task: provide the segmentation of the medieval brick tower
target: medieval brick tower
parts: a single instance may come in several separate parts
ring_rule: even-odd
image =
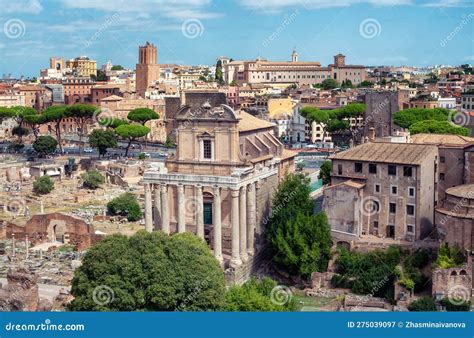
[[[150,88],[159,78],[159,66],[157,63],[157,49],[155,45],[148,42],[147,41],[146,45],[139,47],[139,62],[136,66],[136,91],[138,95],[144,98],[146,93]]]

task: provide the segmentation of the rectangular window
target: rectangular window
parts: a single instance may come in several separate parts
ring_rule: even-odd
[[[388,175],[394,176],[398,175],[397,174],[396,166],[394,165],[388,165]]]
[[[445,163],[445,157],[444,156],[440,156],[440,163]]]
[[[342,175],[342,164],[338,164],[338,175]]]
[[[414,234],[414,225],[407,225],[407,233],[412,234]]]
[[[397,195],[398,193],[398,187],[396,186],[391,186],[391,194],[393,195]]]
[[[413,187],[409,187],[408,192],[409,192],[409,196],[411,197],[415,197],[415,188]]]
[[[403,168],[404,176],[407,177],[412,177],[412,167],[408,166],[404,166]]]
[[[375,191],[376,193],[380,193],[381,188],[380,184],[375,184],[374,189],[375,187]]]
[[[362,163],[356,162],[354,165],[354,171],[357,173],[362,173],[362,169],[363,167]]]
[[[377,165],[375,164],[370,163],[369,166],[369,173],[376,174],[377,172]]]
[[[378,221],[374,221],[373,225],[374,229],[378,229],[379,223]]]
[[[445,174],[444,173],[440,173],[439,176],[440,180],[444,181],[445,179]]]
[[[389,205],[389,209],[390,213],[394,214],[395,212],[396,214],[396,203],[390,203]]]
[[[415,214],[415,206],[413,205],[408,204],[407,207],[407,215],[410,216],[414,216]]]
[[[203,157],[206,159],[212,159],[212,147],[211,140],[203,140]]]
[[[204,203],[203,206],[203,218],[204,224],[209,225],[213,224],[212,205],[212,203]]]

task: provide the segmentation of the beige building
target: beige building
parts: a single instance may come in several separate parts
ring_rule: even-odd
[[[332,162],[331,185],[324,190],[324,198],[323,207],[327,214],[334,237],[350,241],[356,241],[369,236],[374,237],[411,241],[425,238],[433,231],[434,221],[434,211],[437,200],[436,194],[438,151],[436,145],[429,145],[390,143],[366,143],[339,153],[331,157]]]
[[[161,99],[152,100],[154,99],[147,99],[127,98],[115,95],[112,95],[101,100],[100,101],[101,115],[106,119],[114,119],[112,118],[126,119],[129,112],[134,109],[139,108],[148,108],[153,110],[160,115],[160,119],[148,121],[145,125],[151,129],[151,131],[146,138],[151,141],[165,142],[167,134],[165,123],[165,101]]]
[[[172,233],[189,231],[205,239],[213,250],[215,257],[234,273],[234,278],[238,279],[243,266],[250,266],[264,244],[264,225],[267,224],[272,195],[285,171],[294,171],[294,155],[285,150],[282,144],[274,135],[274,124],[260,120],[244,112],[237,112],[227,106],[224,93],[209,93],[191,92],[185,94],[180,106],[173,117],[177,128],[177,149],[174,157],[167,159],[166,164],[156,163],[144,173],[145,199],[145,226],[148,231],[161,230],[167,233]]]
[[[295,50],[292,55],[291,61],[269,61],[259,58],[254,61],[234,61],[227,63],[224,67],[224,78],[227,84],[234,82],[238,84],[246,84],[265,83],[274,85],[281,84],[292,84],[305,85],[309,86],[321,83],[327,79],[334,79],[340,83],[349,80],[356,86],[366,79],[366,75],[365,66],[359,65],[345,65],[345,56],[341,54],[334,56],[334,63],[323,68],[319,62],[304,62],[298,61],[298,57]]]

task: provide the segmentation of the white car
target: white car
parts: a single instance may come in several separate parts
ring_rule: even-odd
[[[92,153],[94,150],[91,148],[85,148],[83,151],[86,153]]]

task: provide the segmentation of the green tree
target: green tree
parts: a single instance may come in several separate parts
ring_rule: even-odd
[[[111,68],[111,70],[115,71],[116,70],[124,70],[124,67],[120,65],[113,65]]]
[[[54,183],[48,175],[43,175],[45,176],[38,177],[33,183],[33,191],[38,194],[47,194],[51,192],[54,188]]]
[[[421,108],[409,108],[396,112],[394,115],[394,123],[404,128],[408,128],[415,123],[427,120],[447,121],[449,114],[449,110],[442,108],[427,109]]]
[[[435,262],[434,261],[434,266],[443,269],[447,269],[460,266],[466,263],[466,258],[461,249],[457,246],[449,246],[448,243],[443,243],[439,248],[437,258]]]
[[[129,123],[127,120],[123,119],[116,118],[110,119],[104,118],[106,119],[101,119],[99,115],[99,119],[98,121],[99,125],[106,127],[110,129],[116,129],[118,126],[123,125],[128,125]]]
[[[331,180],[332,164],[333,163],[329,160],[327,160],[321,165],[320,170],[320,171],[318,175],[318,179],[322,179],[324,185],[329,184],[330,184]]]
[[[347,79],[348,80],[343,80],[342,84],[341,82],[341,87],[344,88],[352,88],[354,87],[351,80]]]
[[[57,140],[60,151],[62,154],[62,146],[61,129],[61,125],[66,116],[65,114],[67,106],[51,106],[44,110],[42,114],[44,119],[43,120],[44,123],[51,123],[54,132],[56,136],[56,140]]]
[[[221,85],[225,84],[224,83],[223,73],[222,68],[222,61],[220,60],[218,60],[216,64],[215,77],[216,82]]]
[[[70,293],[75,297],[68,309],[75,311],[141,311],[145,310],[156,311],[213,311],[222,309],[225,301],[225,284],[223,271],[205,242],[194,234],[184,233],[169,236],[160,231],[150,233],[141,231],[130,237],[118,234],[109,236],[88,250],[83,260],[83,264],[75,271]],[[103,297],[97,298],[98,291],[104,291]]]
[[[469,129],[464,127],[460,127],[453,124],[447,121],[428,120],[424,121],[416,122],[409,127],[410,134],[413,135],[420,133],[450,134],[455,135],[469,136]]]
[[[267,236],[269,248],[273,255],[276,264],[293,274],[297,274],[307,278],[315,271],[325,271],[329,260],[331,243],[330,230],[326,215],[322,213],[313,215],[313,205],[310,195],[309,180],[301,174],[288,174],[280,185],[273,199],[273,209],[264,223],[268,223]]]
[[[99,158],[102,154],[103,157],[107,152],[107,148],[117,148],[117,137],[116,133],[112,130],[108,130],[94,129],[89,135],[89,142],[90,146],[96,148],[99,153]]]
[[[175,144],[170,136],[168,135],[166,138],[164,145],[167,148],[171,148],[175,147]]]
[[[35,140],[37,140],[39,135],[39,131],[40,125],[41,125],[45,123],[45,117],[41,114],[38,114],[34,115],[28,115],[24,117],[25,125],[27,125],[31,130],[34,136]]]
[[[132,121],[137,122],[143,125],[148,121],[151,120],[155,119],[159,119],[159,115],[153,110],[148,108],[138,108],[131,110],[128,114],[127,118]]]
[[[293,311],[297,308],[293,300],[292,302],[290,291],[286,292],[282,289],[281,299],[275,299],[275,294],[272,294],[272,290],[277,291],[278,286],[275,281],[267,277],[260,280],[253,278],[242,285],[232,287],[226,292],[225,296],[226,300],[224,308],[225,311],[273,312],[280,311]]]
[[[7,119],[12,118],[14,117],[14,113],[11,108],[4,107],[0,107],[0,122],[1,122]]]
[[[335,115],[336,115],[338,119],[349,118],[355,118],[363,116],[365,112],[366,106],[365,104],[361,103],[350,103],[336,110]]]
[[[125,156],[128,156],[128,152],[130,147],[133,142],[139,138],[146,136],[150,131],[148,127],[140,125],[119,125],[115,130],[118,135],[124,139],[128,141],[126,148]]]
[[[107,205],[107,209],[109,214],[113,215],[117,215],[126,216],[129,221],[134,222],[140,220],[142,216],[141,210],[135,195],[131,193],[125,193],[111,200]]]
[[[428,296],[424,296],[412,302],[408,307],[409,311],[421,311],[425,312],[429,311],[433,312],[437,311],[436,304],[432,297]]]
[[[321,83],[321,87],[325,90],[335,89],[335,88],[339,87],[339,83],[336,80],[332,79],[326,79]]]
[[[86,132],[86,125],[90,123],[94,116],[100,115],[100,109],[92,105],[82,104],[76,104],[71,106],[67,106],[65,110],[65,117],[72,119],[77,127],[79,139],[80,147],[80,154],[82,154],[83,144],[82,140]]]
[[[94,190],[98,188],[104,183],[105,183],[105,179],[104,177],[98,170],[94,169],[90,169],[85,173],[81,175],[81,177],[83,181],[83,186],[86,188]]]
[[[372,88],[374,85],[374,83],[370,81],[366,80],[365,80],[361,82],[359,86],[363,88]]]
[[[55,152],[58,145],[58,142],[53,137],[49,136],[40,136],[34,141],[33,146],[34,150],[41,156],[44,156],[52,154]]]
[[[32,115],[37,115],[37,111],[34,109],[30,107],[20,106],[16,106],[12,108],[11,107],[13,118],[17,124],[17,126],[13,131],[12,129],[12,134],[18,136],[18,142],[22,143],[22,137],[28,135],[29,131],[24,127],[25,123],[25,117]]]

